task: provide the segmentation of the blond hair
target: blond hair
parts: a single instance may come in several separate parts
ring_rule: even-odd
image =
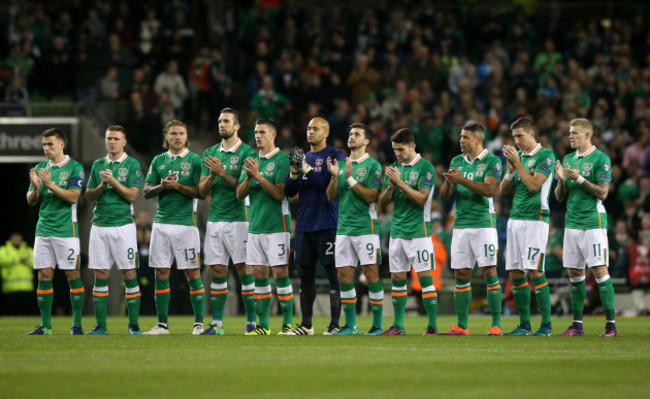
[[[571,120],[569,124],[572,127],[579,127],[593,133],[593,126],[591,122],[587,119],[583,118],[578,118]]]

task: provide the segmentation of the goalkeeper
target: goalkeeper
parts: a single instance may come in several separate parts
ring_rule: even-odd
[[[339,160],[345,159],[344,153],[326,144],[329,133],[329,124],[324,118],[316,117],[309,122],[307,129],[307,140],[311,149],[306,155],[300,147],[292,147],[290,155],[290,174],[286,184],[286,194],[289,198],[299,195],[294,244],[295,265],[300,269],[300,304],[303,322],[287,335],[314,335],[314,329],[312,323],[313,307],[316,296],[316,266],[319,261],[325,268],[329,282],[331,321],[323,335],[333,335],[339,331],[339,319],[341,310],[339,285],[335,268],[334,249],[338,216],[338,202],[328,202],[326,192],[331,176],[326,165],[327,158]]]

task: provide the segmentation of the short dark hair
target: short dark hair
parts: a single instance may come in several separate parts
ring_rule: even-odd
[[[225,113],[230,113],[230,114],[234,115],[234,122],[238,124],[240,124],[240,119],[238,111],[232,108],[226,107],[227,108],[223,108],[220,112],[220,114]]]
[[[116,131],[121,132],[126,138],[126,132],[124,127],[120,125],[111,125],[107,127],[106,132],[112,131]]]
[[[183,121],[173,119],[166,123],[163,129],[163,148],[168,150],[169,146],[166,140],[166,134],[168,133],[169,129],[175,126],[179,126],[184,127],[187,132],[187,127],[186,123],[182,122]],[[189,147],[189,136],[187,142],[186,147]]]
[[[354,123],[349,126],[349,131],[350,131],[355,128],[359,129],[363,129],[364,137],[370,141],[371,141],[373,137],[373,133],[371,129],[366,125],[362,123]]]
[[[61,129],[57,128],[51,128],[42,132],[42,137],[51,137],[53,136],[62,141],[65,143],[66,141],[66,137],[64,133]]]
[[[485,126],[484,128],[480,123],[476,122],[471,121],[473,122],[468,122],[461,128],[460,129],[461,131],[466,130],[476,136],[483,138],[485,138]]]
[[[403,128],[396,131],[391,137],[391,141],[395,143],[402,144],[411,144],[415,143],[415,135],[409,128]]]
[[[256,120],[255,124],[258,125],[266,125],[271,127],[275,132],[279,132],[279,126],[278,122],[271,118],[260,118]]]
[[[513,130],[521,128],[525,131],[530,132],[534,132],[534,123],[532,119],[528,117],[521,117],[512,123],[510,127],[512,131]]]

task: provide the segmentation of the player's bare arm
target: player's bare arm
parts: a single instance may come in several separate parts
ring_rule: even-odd
[[[257,181],[264,191],[277,201],[280,202],[285,198],[285,182],[276,183],[272,183],[265,178],[259,171],[259,165],[256,159],[251,158],[244,160],[245,164],[244,168],[247,174]]]
[[[122,184],[116,179],[114,177],[110,169],[107,169],[100,172],[101,183],[97,187],[93,188],[88,187],[85,192],[85,198],[90,201],[97,200],[101,195],[109,183],[118,195],[130,203],[133,203],[137,197],[139,191],[139,187],[127,187]]]
[[[395,167],[389,167],[386,169],[386,173],[390,180],[395,186],[399,187],[406,196],[408,198],[413,202],[420,206],[425,206],[430,190],[426,188],[421,187],[417,190],[412,188],[402,180],[400,174],[399,170]]]
[[[515,169],[518,173],[521,181],[531,193],[536,192],[541,189],[542,186],[547,177],[543,174],[537,172],[532,175],[529,173],[521,162],[518,154],[514,146],[506,145],[503,150],[508,161]]]
[[[588,193],[594,197],[603,201],[607,198],[610,182],[598,182],[598,184],[591,183],[587,180],[583,180],[581,183],[582,188]],[[569,168],[564,168],[564,173],[567,178],[577,181],[580,176],[577,163],[575,165],[575,169]]]
[[[326,164],[329,171],[331,175],[330,181],[326,189],[326,193],[328,200],[332,202],[337,200],[338,196],[338,178],[339,168],[337,160],[332,161],[331,157],[326,158]]]
[[[515,167],[507,157],[506,159],[508,171],[502,180],[499,186],[498,193],[500,195],[506,195],[510,193],[513,187],[514,171]]]
[[[493,197],[499,186],[499,180],[496,178],[491,176],[487,176],[484,182],[475,182],[464,177],[462,175],[457,169],[451,168],[449,172],[442,174],[445,178],[445,183],[452,186],[446,198],[442,198],[445,200],[450,196],[454,185],[461,184],[476,194],[488,197]],[[442,188],[441,190],[441,198],[442,196]]]
[[[145,199],[149,199],[159,195],[162,192],[163,188],[161,184],[155,185],[149,182],[146,182],[143,190],[143,194],[145,198]]]
[[[568,193],[566,186],[566,176],[564,172],[564,168],[562,166],[560,161],[556,159],[555,168],[555,173],[558,179],[558,183],[555,189],[555,194],[556,198],[559,202],[563,202],[566,198]]]
[[[247,196],[249,195],[250,191],[250,184],[252,180],[251,176],[246,172],[246,175],[244,180],[237,185],[236,190],[236,196],[237,200],[242,200]]]
[[[27,192],[26,196],[28,205],[33,206],[37,204],[40,198],[40,187],[42,183],[41,179],[40,179],[36,173],[35,168],[31,168],[29,174],[30,178],[33,188]]]
[[[66,189],[60,187],[52,181],[51,176],[51,170],[43,168],[38,171],[38,176],[41,180],[43,185],[49,189],[53,193],[58,197],[68,202],[73,203],[77,202],[81,194],[81,190],[73,189]]]
[[[200,198],[199,191],[199,185],[191,186],[187,186],[180,183],[176,181],[176,176],[170,175],[161,181],[161,186],[163,190],[167,189],[171,189],[175,190],[189,198]]]
[[[207,157],[205,160],[205,165],[210,172],[210,176],[201,176],[201,182],[203,182],[205,177],[206,184],[205,182],[204,186],[207,186],[209,183],[209,187],[202,188],[201,196],[205,196],[208,195],[211,189],[214,182],[214,178],[217,176],[221,177],[226,183],[228,186],[233,188],[237,187],[237,178],[230,174],[226,170],[223,166],[223,162],[219,158],[215,157]]]

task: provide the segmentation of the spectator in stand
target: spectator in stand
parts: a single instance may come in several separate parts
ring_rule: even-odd
[[[159,96],[166,91],[169,97],[169,101],[177,118],[181,117],[183,113],[183,105],[188,96],[188,91],[182,76],[179,73],[178,63],[174,60],[170,60],[167,64],[165,71],[161,72],[156,78],[154,86],[154,90]]]

